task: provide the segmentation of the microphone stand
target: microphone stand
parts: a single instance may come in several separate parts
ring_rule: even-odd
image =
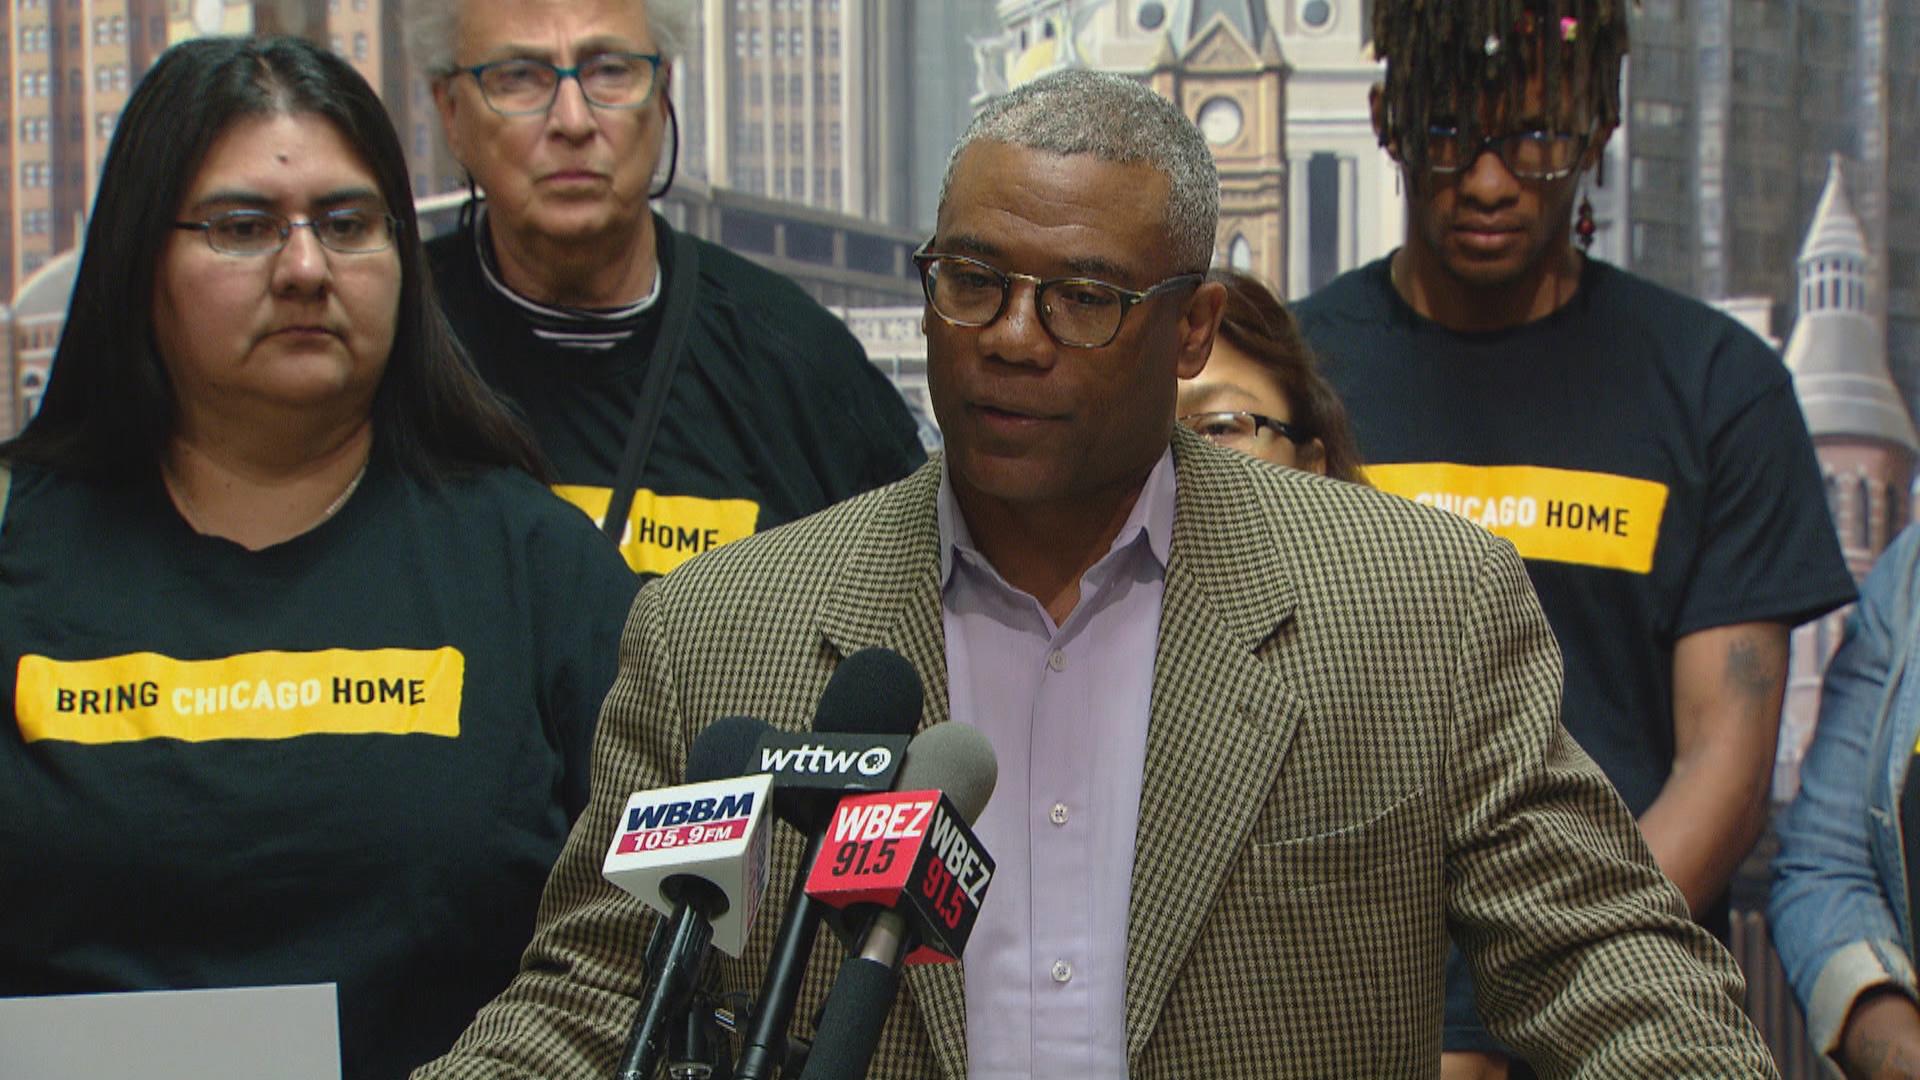
[[[727,1040],[728,1027],[719,1010],[719,1002],[709,993],[704,991],[696,994],[684,1020],[668,1031],[665,1060],[667,1080],[732,1080],[733,1073]]]
[[[753,1009],[734,1080],[772,1080],[776,1061],[785,1064],[789,1040],[788,1031],[811,949],[824,913],[823,906],[806,893],[806,869],[818,858],[824,831],[813,830],[792,886],[787,918],[781,925],[760,1003]]]
[[[651,1080],[664,1053],[670,1032],[685,1025],[683,1020],[697,991],[698,973],[688,977],[682,967],[666,964],[650,989],[627,1045],[614,1074],[615,1080]],[[663,939],[667,957],[704,954],[712,937],[712,924],[690,907],[684,906]]]

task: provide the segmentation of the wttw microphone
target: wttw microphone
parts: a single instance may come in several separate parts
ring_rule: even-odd
[[[950,961],[961,955],[992,879],[994,864],[970,829],[990,797],[997,778],[997,762],[989,742],[975,727],[947,722],[925,730],[910,745],[898,792],[846,798],[840,803],[808,880],[808,893],[825,904],[877,912],[841,968],[827,1000],[801,1080],[850,1080],[865,1077],[898,988],[899,964]]]
[[[710,945],[736,957],[742,952],[767,883],[772,778],[764,774],[739,775],[750,768],[759,738],[769,729],[763,721],[727,716],[700,732],[690,749],[685,784],[632,795],[602,868],[606,880],[667,917],[648,952],[649,988],[615,1077],[619,1080],[650,1080],[663,1054],[670,1029],[684,1017],[690,1007]]]
[[[910,735],[919,725],[924,695],[918,674],[905,658],[886,648],[867,648],[851,654],[839,663],[822,694],[811,734],[771,733],[760,742],[760,767],[774,773],[776,813],[808,838],[733,1074],[736,1080],[768,1080],[786,1062],[790,1024],[823,911],[805,892],[806,871],[817,855],[825,827],[841,797],[851,791],[876,791],[891,787]],[[877,762],[879,748],[888,751],[885,767],[865,775]]]

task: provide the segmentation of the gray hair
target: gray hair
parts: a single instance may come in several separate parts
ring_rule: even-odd
[[[460,14],[465,3],[484,3],[488,0],[407,0],[402,16],[402,28],[407,51],[413,63],[431,77],[453,72],[456,62],[454,56]],[[690,30],[695,0],[633,0],[644,3],[648,24],[664,62],[679,56],[690,41]]]
[[[1104,162],[1150,165],[1169,178],[1165,228],[1176,262],[1186,270],[1203,271],[1212,261],[1219,215],[1220,192],[1217,168],[1199,129],[1172,103],[1133,78],[1111,72],[1065,69],[1028,83],[989,103],[973,120],[950,153],[938,203],[945,207],[959,157],[976,141],[990,141],[1062,155],[1089,154]]]

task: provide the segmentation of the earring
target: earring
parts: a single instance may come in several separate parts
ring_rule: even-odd
[[[1577,214],[1574,230],[1577,241],[1584,253],[1590,250],[1597,232],[1597,225],[1592,205],[1587,193],[1583,191]]]
[[[680,147],[680,129],[676,111],[669,96],[665,102],[671,137],[672,150],[667,159],[668,169],[664,181],[655,189],[649,191],[648,196],[649,200],[658,200],[670,191],[677,176],[678,154]]]
[[[457,216],[457,228],[461,231],[471,230],[477,218],[476,208],[480,198],[475,180],[470,171],[465,171],[467,199],[461,206]]]

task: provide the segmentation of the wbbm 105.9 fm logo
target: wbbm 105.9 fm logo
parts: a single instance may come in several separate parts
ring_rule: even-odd
[[[616,842],[614,851],[622,854],[728,841],[744,837],[753,817],[757,796],[755,792],[747,791],[629,808],[623,833]]]

